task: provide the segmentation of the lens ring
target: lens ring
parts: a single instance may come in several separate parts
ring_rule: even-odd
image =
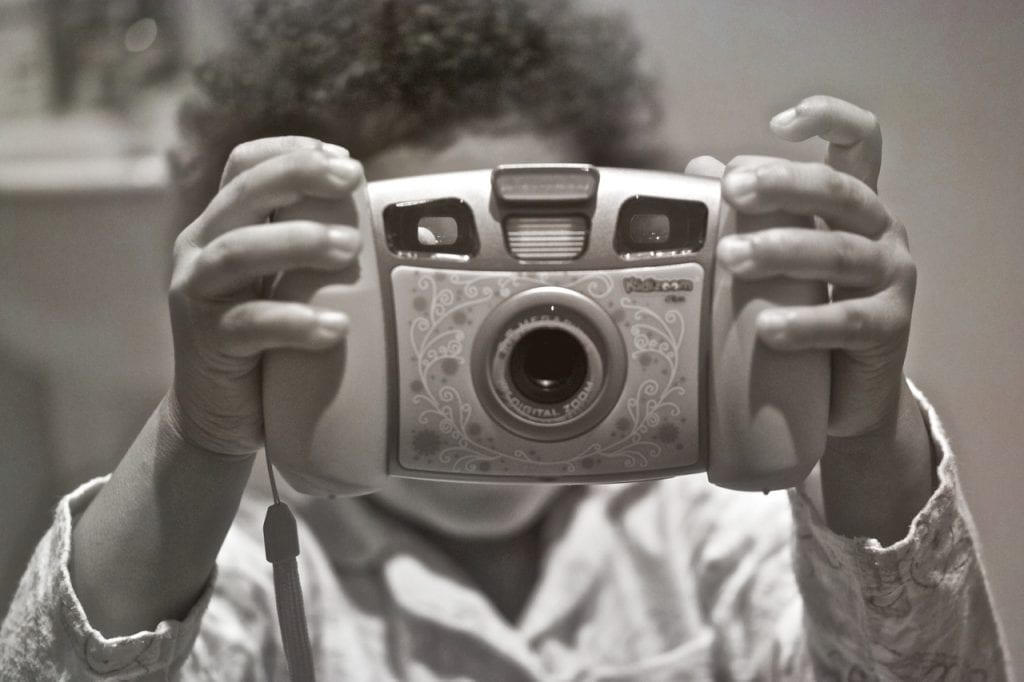
[[[604,362],[597,335],[591,326],[573,310],[557,304],[547,303],[527,309],[509,319],[495,344],[490,376],[493,392],[506,410],[525,422],[541,426],[556,427],[579,417],[596,401],[605,379]],[[538,400],[527,391],[523,391],[521,377],[516,377],[513,361],[516,352],[529,337],[539,332],[557,332],[571,337],[583,350],[586,372],[578,390],[558,401]]]
[[[495,421],[511,432],[526,438],[543,441],[561,441],[580,435],[596,426],[614,406],[621,394],[626,369],[625,346],[615,325],[599,305],[579,292],[559,287],[536,287],[515,295],[498,306],[482,323],[474,343],[471,363],[474,385],[484,408]],[[585,368],[585,375],[580,379],[576,368],[561,375],[566,381],[554,391],[532,390],[522,375],[517,376],[515,354],[539,334],[559,337],[566,347],[578,347],[583,357],[571,359]],[[552,374],[558,384],[559,369],[551,369]]]

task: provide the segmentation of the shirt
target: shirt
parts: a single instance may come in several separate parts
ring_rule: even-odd
[[[973,527],[958,486],[952,453],[935,414],[921,397],[939,460],[937,488],[902,540],[884,548],[874,539],[841,537],[830,531],[803,489],[769,494],[728,492],[695,475],[641,483],[579,487],[560,501],[545,519],[546,546],[537,587],[516,624],[504,619],[456,565],[417,534],[360,499],[306,499],[295,505],[299,521],[300,571],[318,680],[657,681],[787,679],[868,680],[1004,680],[1007,676],[1000,637],[975,544]],[[70,583],[68,568],[72,523],[104,483],[102,478],[81,486],[59,503],[53,525],[36,549],[0,633],[0,680],[169,679],[196,680],[287,680],[288,676],[276,618],[271,568],[265,559],[260,530],[267,500],[245,496],[204,593],[182,621],[163,621],[154,631],[108,639],[92,627]]]

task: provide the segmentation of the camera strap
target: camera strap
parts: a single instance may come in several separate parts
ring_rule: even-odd
[[[274,503],[268,509],[263,526],[266,557],[273,567],[274,590],[280,630],[291,682],[315,682],[315,676],[297,562],[299,551],[296,522],[288,506],[280,500],[269,455],[265,455]]]

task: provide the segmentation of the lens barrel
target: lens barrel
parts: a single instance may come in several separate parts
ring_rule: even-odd
[[[504,301],[484,320],[474,343],[472,365],[474,386],[484,408],[496,422],[517,435],[541,441],[559,441],[579,436],[595,426],[607,415],[620,397],[627,363],[621,335],[605,311],[591,299],[575,290],[545,286],[526,290]]]
[[[509,362],[509,372],[513,385],[526,397],[539,403],[550,404],[562,403],[578,393],[589,372],[584,348],[572,334],[559,329],[542,327],[529,332],[513,348]]]

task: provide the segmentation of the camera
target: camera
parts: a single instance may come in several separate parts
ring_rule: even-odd
[[[722,200],[719,180],[675,173],[566,164],[526,164],[364,183],[343,203],[308,198],[281,216],[357,225],[365,243],[356,264],[343,272],[289,271],[276,282],[274,297],[343,311],[352,319],[349,335],[338,348],[316,353],[275,349],[263,359],[266,447],[277,467],[296,489],[313,494],[360,494],[381,488],[385,475],[457,481],[582,483],[627,481],[706,471],[711,482],[736,489],[767,490],[793,486],[805,477],[823,453],[829,394],[828,352],[777,353],[757,340],[754,325],[758,312],[768,306],[813,304],[827,300],[824,285],[781,278],[743,283],[715,265],[715,244],[726,234],[800,223],[790,215],[740,215]]]

